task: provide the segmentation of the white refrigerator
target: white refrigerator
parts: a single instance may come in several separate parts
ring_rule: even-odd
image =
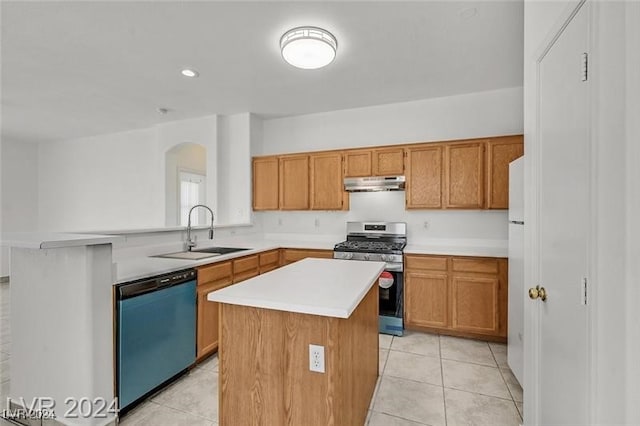
[[[519,383],[523,384],[523,348],[525,287],[524,278],[524,158],[520,157],[509,164],[509,206],[508,215],[509,221],[508,240],[508,256],[509,260],[508,277],[508,292],[509,296],[508,305],[508,364]]]

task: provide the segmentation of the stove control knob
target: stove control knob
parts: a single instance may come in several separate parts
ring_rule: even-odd
[[[366,261],[370,260],[370,255],[368,254],[364,254],[363,258],[365,259],[363,260],[368,260]]]
[[[347,252],[342,254],[342,258],[346,260],[349,260],[353,258],[353,253]]]
[[[380,259],[382,261],[387,261],[389,260],[389,256],[385,254],[381,254]]]

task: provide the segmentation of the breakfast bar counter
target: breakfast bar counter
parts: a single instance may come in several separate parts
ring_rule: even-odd
[[[209,294],[207,300],[220,303],[219,390],[219,424],[340,425],[364,424],[378,374],[378,277],[384,269],[384,263],[308,258],[271,272]],[[311,371],[310,345],[321,346],[324,352],[324,372]]]

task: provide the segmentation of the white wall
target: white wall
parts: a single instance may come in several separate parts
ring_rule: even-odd
[[[164,183],[165,179],[165,167],[164,157],[165,153],[175,146],[184,143],[190,143],[200,145],[206,149],[206,204],[210,206],[216,206],[218,195],[218,178],[217,174],[218,164],[218,142],[217,137],[218,115],[208,116],[185,120],[173,121],[156,126],[157,130],[158,149],[162,158],[161,167],[162,173],[160,178]],[[163,205],[166,204],[165,198],[168,191],[164,190],[161,193],[163,200]]]
[[[468,138],[522,133],[522,87],[400,103],[275,119],[265,120],[263,125],[264,141],[261,154],[270,154],[381,145]]]
[[[41,230],[64,231],[155,227],[164,226],[164,154],[158,150],[156,129],[144,129],[107,135],[39,145],[39,174],[38,178],[39,198],[39,226]]]
[[[596,346],[595,359],[597,375],[594,379],[596,404],[593,412],[598,423],[621,423],[625,421],[626,400],[623,395],[627,379],[626,369],[620,367],[639,360],[626,360],[626,315],[624,304],[626,298],[625,275],[626,251],[626,193],[624,189],[626,176],[625,165],[626,161],[625,94],[626,89],[625,66],[625,4],[621,2],[594,2],[594,39],[592,48],[593,94],[595,101],[594,112],[597,118],[594,122],[595,130],[592,135],[595,146],[595,191],[592,195],[596,201],[595,221],[596,237],[596,287],[593,311],[596,321],[595,338]]]
[[[184,143],[193,143],[206,147],[207,191],[207,203],[215,206],[217,198],[217,116],[211,116],[194,119],[171,122],[151,128],[45,144],[40,144],[38,161],[39,223],[40,230],[61,231],[82,231],[120,229],[153,228],[166,226],[166,192],[165,153],[174,146]]]
[[[331,149],[457,139],[522,133],[522,88],[513,88],[494,91],[394,104],[267,120],[263,122],[263,146],[255,148],[262,154],[287,153]],[[436,239],[490,239],[503,240],[507,238],[507,212],[500,211],[405,211],[404,206],[404,192],[350,193],[350,210],[346,212],[262,212],[254,214],[261,219],[264,231],[268,233],[314,233],[344,236],[346,220],[372,220],[403,221],[408,223],[409,238],[411,243],[427,242]]]
[[[200,145],[189,143],[183,143],[167,151],[165,155],[165,202],[166,206],[165,217],[165,222],[167,226],[180,226],[179,209],[180,196],[179,183],[179,173],[184,171],[206,176],[207,172],[206,157],[206,148]],[[204,224],[210,219],[204,215],[196,217],[195,214],[193,220],[202,219],[192,223]]]
[[[22,143],[4,140],[0,145],[0,231],[4,232],[27,231],[37,230],[38,222],[38,148],[37,144]],[[9,248],[1,247],[0,252],[0,277],[9,275]]]
[[[218,223],[250,223],[251,197],[251,114],[246,113],[227,116],[220,116],[218,124],[218,198],[215,210],[219,215]]]
[[[627,353],[628,367],[627,374],[627,423],[640,425],[640,363],[634,361],[640,360],[640,316],[637,311],[640,304],[640,287],[637,282],[640,275],[640,240],[640,224],[637,220],[640,216],[640,151],[640,92],[640,33],[640,2],[627,2],[626,7],[626,53],[627,57],[626,70],[627,93],[626,102],[626,142],[627,149],[626,166],[627,222],[627,275],[626,280],[628,293],[626,297],[627,319],[627,339],[628,344]]]
[[[409,211],[404,209],[405,195],[403,191],[389,192],[357,193],[350,194],[350,210],[346,212],[307,211],[303,212],[261,212],[255,214],[262,217],[261,224],[265,233],[293,233],[330,235],[339,240],[344,239],[347,221],[398,221],[407,223],[407,228],[409,243],[432,242],[447,243],[443,240],[505,240],[508,236],[506,212],[502,211],[455,211],[451,210]]]

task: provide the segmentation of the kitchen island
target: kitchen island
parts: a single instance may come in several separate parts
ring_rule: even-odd
[[[219,394],[219,424],[338,425],[364,425],[378,375],[378,277],[385,267],[383,262],[364,262],[309,258],[210,294],[207,300],[220,303]],[[324,351],[324,373],[310,370],[310,345],[322,346]]]

